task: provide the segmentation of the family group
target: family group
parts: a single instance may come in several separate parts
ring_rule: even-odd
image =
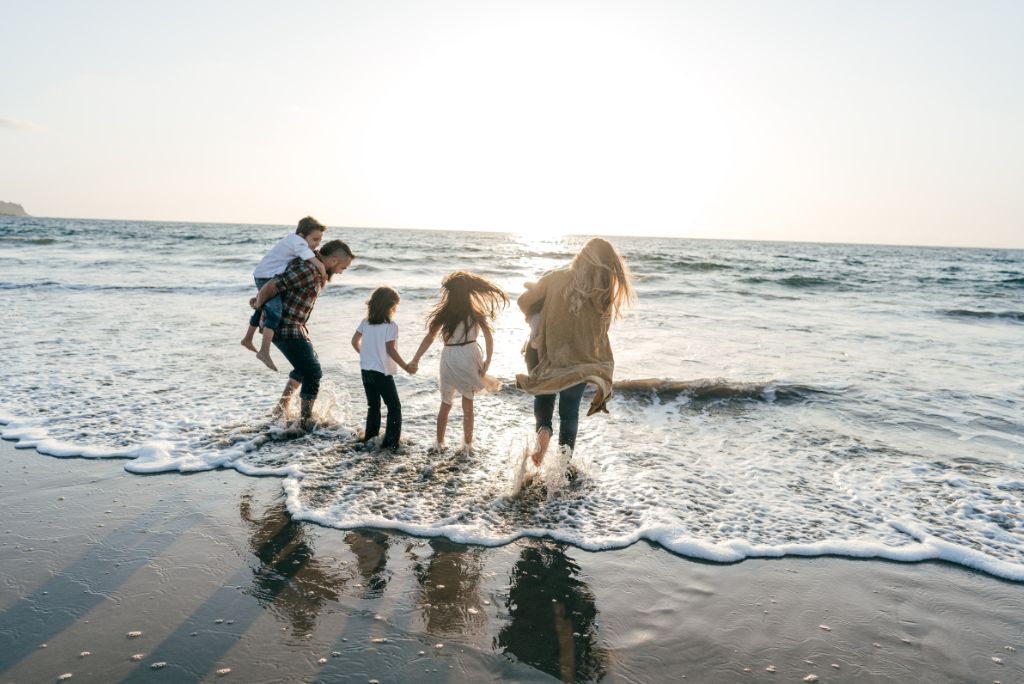
[[[532,461],[539,467],[551,441],[556,401],[559,415],[559,446],[570,449],[575,448],[580,407],[587,383],[596,387],[588,415],[604,410],[611,395],[614,363],[608,332],[611,325],[635,299],[629,269],[608,241],[595,237],[585,244],[568,266],[546,272],[537,282],[527,283],[517,303],[530,327],[530,337],[524,349],[528,373],[517,375],[516,385],[532,395],[537,438]],[[439,366],[440,408],[437,415],[436,448],[443,449],[449,415],[456,396],[462,397],[464,449],[473,447],[473,398],[478,393],[497,390],[501,383],[487,374],[493,356],[493,327],[500,311],[510,303],[508,295],[493,282],[467,271],[457,271],[443,278],[439,300],[426,316],[426,333],[412,358],[407,363],[398,351],[398,326],[394,319],[401,298],[390,286],[375,289],[367,302],[367,314],[355,330],[351,345],[358,352],[368,411],[362,441],[374,440],[381,431],[381,402],[388,408],[382,448],[397,449],[401,435],[402,409],[394,379],[399,368],[414,375],[424,354],[439,337],[443,345]],[[313,408],[323,373],[306,324],[320,291],[332,277],[346,270],[355,257],[348,245],[339,239],[321,244],[327,227],[307,216],[261,260],[253,275],[258,292],[249,302],[254,311],[241,344],[256,353],[259,361],[276,371],[269,349],[273,344],[293,367],[274,413],[284,415],[296,391],[301,399],[300,426],[308,431],[314,429]],[[253,342],[260,332],[260,348]],[[482,335],[486,351],[477,343]]]

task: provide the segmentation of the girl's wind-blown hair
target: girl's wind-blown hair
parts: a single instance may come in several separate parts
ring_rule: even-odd
[[[442,282],[440,302],[429,312],[427,319],[427,328],[433,331],[440,331],[444,339],[451,339],[460,323],[465,323],[465,330],[475,323],[491,332],[491,324],[501,310],[509,304],[509,298],[500,287],[486,279],[466,271],[457,271],[447,276]]]
[[[370,324],[377,324],[390,323],[390,314],[395,305],[399,304],[400,298],[398,293],[393,289],[389,287],[379,287],[375,289],[366,303],[367,307],[367,319]]]
[[[602,238],[592,238],[577,254],[570,267],[573,275],[568,295],[569,311],[578,315],[585,303],[591,302],[598,307],[609,320],[622,318],[624,309],[635,302],[636,296],[631,284],[632,276],[628,268],[611,244]]]

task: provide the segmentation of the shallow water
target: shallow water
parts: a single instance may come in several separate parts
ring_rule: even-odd
[[[358,360],[348,343],[372,288],[387,283],[402,292],[400,349],[409,357],[419,342],[423,317],[444,274],[461,267],[492,277],[514,297],[544,270],[566,263],[585,238],[418,231],[330,230],[326,238],[344,238],[360,258],[321,295],[309,327],[326,373],[318,410],[327,425],[311,436],[290,438],[266,416],[283,383],[237,344],[245,328],[252,268],[285,227],[29,219],[0,219],[0,316],[8,333],[6,361],[0,369],[0,418],[3,436],[50,455],[126,458],[125,469],[141,473],[231,467],[247,475],[281,475],[292,515],[340,528],[381,527],[496,546],[522,536],[548,536],[588,549],[618,547],[646,538],[681,554],[720,561],[787,554],[833,554],[906,560],[942,558],[1010,579],[1024,580],[1024,377],[1024,251],[612,238],[638,277],[639,307],[613,330],[617,381],[669,380],[661,385],[630,381],[620,386],[607,414],[583,419],[575,461],[582,476],[563,483],[555,460],[526,488],[517,492],[516,472],[533,429],[529,397],[511,388],[477,399],[477,451],[470,456],[428,454],[437,404],[437,348],[426,357],[417,376],[397,378],[404,409],[406,454],[352,451],[350,441],[364,414]],[[498,323],[493,374],[512,384],[526,325],[513,306]],[[449,442],[457,443],[462,424],[456,407],[449,425]]]

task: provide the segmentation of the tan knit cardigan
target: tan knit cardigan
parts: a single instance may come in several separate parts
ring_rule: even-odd
[[[539,364],[527,375],[517,374],[517,385],[531,394],[551,394],[571,387],[581,382],[593,383],[597,389],[587,415],[591,415],[599,411],[607,412],[606,405],[611,396],[614,359],[608,335],[610,320],[600,302],[586,302],[577,314],[570,312],[567,295],[573,272],[568,268],[547,272],[536,284],[530,285],[517,301],[519,307],[527,316],[538,302],[543,301],[538,338]]]

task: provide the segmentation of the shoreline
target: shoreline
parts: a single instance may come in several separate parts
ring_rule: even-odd
[[[495,548],[371,529],[340,530],[291,519],[279,484],[226,471],[138,478],[107,460],[62,460],[0,444],[1,493],[10,508],[0,546],[0,682],[53,681],[69,672],[76,681],[143,681],[155,676],[150,665],[163,662],[173,681],[353,681],[665,681],[795,681],[814,674],[820,682],[889,681],[898,677],[933,682],[1006,682],[1024,679],[1024,640],[1024,586],[940,561],[906,563],[834,557],[751,559],[729,565],[685,558],[649,542],[596,553],[552,541],[527,538]]]
[[[779,546],[759,546],[746,541],[736,540],[714,543],[687,540],[675,545],[643,531],[626,539],[590,545],[582,544],[572,538],[548,532],[539,535],[526,531],[484,543],[477,539],[454,539],[441,529],[433,535],[409,526],[389,526],[385,520],[381,525],[374,524],[364,528],[426,540],[441,538],[484,548],[497,548],[529,540],[537,540],[569,545],[582,551],[597,553],[625,550],[641,543],[647,543],[685,561],[729,565],[755,560],[834,558],[849,560],[874,560],[900,564],[939,563],[969,571],[979,572],[997,580],[1013,583],[1024,583],[1024,568],[931,536],[911,523],[891,523],[901,532],[915,539],[914,543],[901,546],[892,546],[871,542],[862,542],[838,551],[828,551],[837,545],[832,541],[795,543]],[[146,460],[158,447],[147,445],[133,449],[108,451],[74,445],[51,439],[37,428],[9,428],[19,420],[13,415],[0,411],[0,427],[8,427],[0,441],[11,445],[18,450],[30,450],[48,458],[129,463],[137,459]],[[124,471],[132,475],[192,475],[205,472],[214,473],[230,470],[246,478],[272,478],[282,482],[282,494],[287,500],[295,494],[294,488],[283,485],[289,476],[288,469],[264,473],[239,471],[231,465],[231,454],[227,453],[211,467],[198,470],[167,470],[123,466]],[[290,513],[297,520],[324,528],[343,532],[353,528],[336,527],[316,514]],[[678,544],[687,547],[691,553],[675,549]]]

